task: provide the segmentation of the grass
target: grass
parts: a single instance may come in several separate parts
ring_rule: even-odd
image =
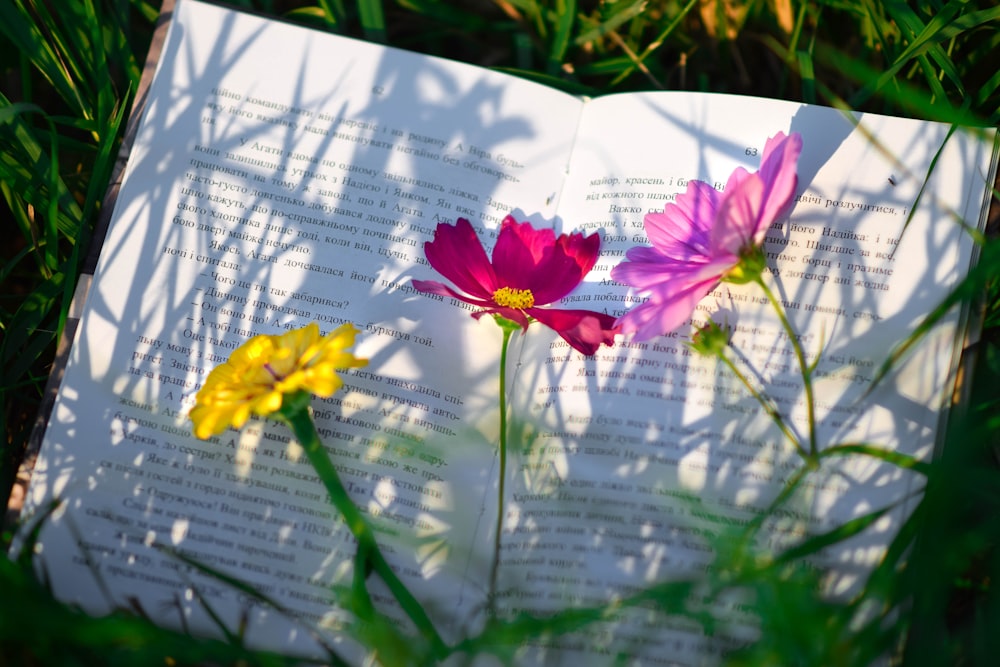
[[[990,0],[916,2],[861,0],[716,2],[693,0],[546,1],[326,0],[310,3],[283,0],[246,1],[235,4],[328,30],[503,70],[577,93],[593,95],[626,90],[675,89],[753,94],[928,119],[993,126],[1000,122],[1000,9]],[[157,3],[140,0],[92,0],[52,3],[10,0],[0,3],[0,185],[5,242],[0,245],[0,419],[6,436],[0,461],[0,499],[6,500],[30,433],[73,294],[102,205],[158,9]],[[758,591],[766,610],[764,639],[731,658],[732,664],[859,664],[908,637],[902,660],[909,665],[994,664],[1000,651],[1000,550],[1000,481],[994,451],[1000,432],[1000,304],[998,247],[992,238],[983,247],[983,259],[958,298],[983,301],[985,318],[966,412],[953,422],[944,456],[930,467],[927,494],[869,584],[868,602],[897,613],[859,627],[848,609],[823,607],[806,593],[809,573],[790,564],[769,574],[773,586]],[[202,642],[155,629],[135,613],[94,620],[54,603],[19,562],[0,559],[0,664],[283,664],[281,657],[244,652],[237,642]]]

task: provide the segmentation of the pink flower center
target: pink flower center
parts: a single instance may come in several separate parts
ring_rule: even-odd
[[[493,300],[498,306],[516,309],[523,309],[533,307],[535,302],[532,292],[528,289],[513,289],[509,287],[501,287],[493,293]]]

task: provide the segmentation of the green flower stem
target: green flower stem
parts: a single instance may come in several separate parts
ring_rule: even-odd
[[[791,342],[802,376],[807,408],[809,451],[807,460],[814,468],[818,463],[817,441],[814,391],[812,381],[812,370],[806,361],[804,350],[789,321],[781,303],[766,284],[761,276],[757,276],[754,282],[764,291],[765,295],[774,307],[784,330]]]
[[[366,582],[369,566],[370,549],[368,545],[359,541],[354,561],[354,568],[352,584],[352,612],[363,621],[370,621],[374,619],[375,610],[366,586]]]
[[[335,468],[321,442],[308,408],[308,394],[303,393],[306,397],[305,402],[294,397],[287,397],[278,415],[288,424],[326,488],[333,504],[340,513],[358,544],[359,553],[367,557],[357,559],[354,567],[363,567],[365,559],[372,570],[381,578],[401,607],[425,638],[430,641],[433,654],[440,657],[447,654],[446,646],[422,606],[398,578],[385,559],[376,542],[373,531],[343,485]]]
[[[490,574],[488,603],[491,611],[494,609],[504,515],[507,444],[507,425],[506,376],[507,359],[509,344],[513,332],[519,328],[517,324],[501,318],[496,318],[503,333],[499,371],[499,411],[500,415],[499,426],[499,464],[497,520],[495,528],[494,551]]]
[[[725,350],[719,350],[716,355],[742,383],[748,391],[758,402],[782,432],[795,447],[800,456],[808,462],[813,462],[813,457],[804,449],[797,436],[793,433],[771,401],[754,387],[746,376],[725,353]]]

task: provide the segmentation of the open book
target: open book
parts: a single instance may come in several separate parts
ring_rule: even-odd
[[[191,0],[178,1],[31,482],[25,520],[62,499],[40,534],[38,560],[59,595],[96,612],[136,603],[161,623],[214,632],[206,604],[233,628],[246,612],[256,645],[310,656],[317,650],[313,633],[334,637],[349,615],[331,604],[332,588],[350,582],[353,545],[302,453],[280,425],[258,422],[206,442],[193,439],[186,413],[206,375],[248,337],[318,322],[325,331],[350,321],[362,329],[355,352],[371,363],[345,375],[345,390],[313,404],[320,431],[350,493],[376,525],[385,555],[451,642],[475,632],[483,622],[496,516],[499,328],[488,318],[476,321],[457,302],[416,293],[411,279],[437,279],[422,253],[437,223],[468,217],[489,248],[504,217],[603,235],[601,261],[566,304],[619,315],[640,298],[609,277],[630,246],[644,243],[643,214],[661,209],[694,178],[722,185],[737,165],[755,171],[765,140],[777,132],[799,132],[805,141],[794,208],[767,233],[768,276],[816,369],[818,442],[870,443],[925,459],[934,453],[966,328],[965,313],[955,310],[870,393],[875,368],[956,285],[975,259],[971,230],[982,226],[997,162],[992,139],[937,124],[755,98],[674,92],[623,94],[585,100],[504,74],[321,33]],[[507,391],[520,438],[509,465],[496,612],[502,616],[605,603],[659,581],[693,577],[711,562],[714,534],[738,528],[770,503],[802,462],[758,403],[726,368],[690,353],[685,329],[639,345],[625,338],[585,359],[547,329],[534,327],[514,340]],[[771,546],[786,545],[882,507],[891,509],[872,528],[818,558],[828,595],[850,595],[878,561],[920,490],[921,478],[870,457],[843,456],[809,473],[765,533]],[[801,378],[775,315],[752,288],[723,285],[700,305],[694,320],[726,323],[750,373],[799,433],[807,426]],[[708,638],[689,624],[636,610],[586,631],[524,647],[523,662],[628,654],[647,664],[700,662],[741,637]],[[281,614],[169,554],[171,550],[248,582],[295,614]],[[739,600],[727,612],[739,628]]]

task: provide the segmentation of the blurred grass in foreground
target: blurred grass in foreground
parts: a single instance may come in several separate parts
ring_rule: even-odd
[[[579,94],[656,89],[715,91],[774,97],[929,119],[994,126],[1000,121],[1000,10],[992,0],[916,2],[859,0],[797,1],[625,0],[606,2],[509,0],[444,2],[435,0],[293,2],[289,0],[242,1],[235,4],[324,29],[510,72]],[[0,498],[6,500],[33,421],[117,152],[158,9],[157,3],[138,0],[8,1],[0,3],[0,172],[5,240],[0,246],[0,418],[6,438],[0,463]],[[926,496],[870,583],[863,602],[881,621],[858,625],[859,606],[830,608],[811,598],[795,567],[771,573],[758,592],[765,630],[762,640],[731,660],[735,664],[856,664],[910,639],[903,661],[913,665],[994,664],[1000,652],[1000,551],[1000,481],[993,452],[1000,430],[1000,296],[996,284],[1000,263],[995,241],[990,240],[962,299],[985,297],[985,332],[975,349],[977,364],[968,411],[953,423],[944,457],[932,466]],[[197,641],[151,627],[137,612],[92,620],[53,602],[20,564],[0,558],[0,664],[282,664],[280,657],[246,653],[235,636],[230,643]]]

